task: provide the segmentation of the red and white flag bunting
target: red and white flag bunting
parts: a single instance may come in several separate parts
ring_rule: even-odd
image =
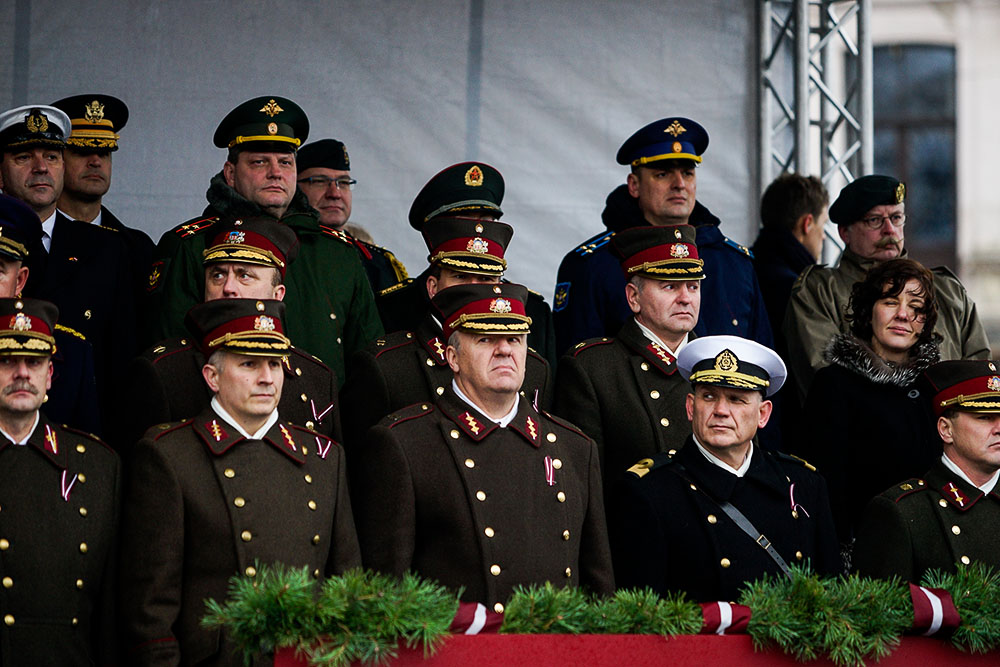
[[[472,635],[484,633],[497,633],[503,621],[503,614],[489,610],[481,603],[460,602],[458,610],[449,629],[454,634],[461,634]]]
[[[701,634],[728,634],[745,633],[752,612],[748,606],[734,604],[722,601],[715,602],[700,603],[703,616],[703,625],[700,631]]]
[[[909,587],[914,610],[914,617],[913,630],[926,636],[931,636],[939,633],[944,634],[950,634],[960,623],[960,617],[949,592],[940,588],[927,588],[910,583]]]

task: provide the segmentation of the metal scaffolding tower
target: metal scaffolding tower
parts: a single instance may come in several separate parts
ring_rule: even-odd
[[[759,165],[760,191],[781,172],[788,171],[818,175],[829,188],[832,181],[850,182],[857,176],[873,172],[872,50],[870,24],[871,0],[761,0],[758,16],[759,38],[759,121],[760,139]]]

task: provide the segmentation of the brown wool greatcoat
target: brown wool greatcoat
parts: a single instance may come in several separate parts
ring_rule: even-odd
[[[451,384],[453,374],[444,357],[447,343],[440,327],[431,315],[427,315],[414,332],[398,331],[378,339],[364,350],[357,353],[350,360],[348,380],[340,392],[341,409],[344,426],[345,445],[350,455],[356,445],[363,445],[368,430],[389,414],[416,403],[437,401]],[[521,394],[533,403],[537,391],[539,408],[547,409],[550,403],[549,365],[543,358],[529,349],[527,354]]]
[[[691,430],[685,407],[686,396],[691,390],[688,382],[677,369],[673,356],[665,349],[646,338],[633,318],[628,320],[614,339],[594,339],[578,344],[560,362],[557,376],[554,412],[572,422],[598,444],[606,493],[638,460],[682,447]]]
[[[1000,496],[997,488],[987,495],[963,480],[938,460],[922,479],[911,479],[896,485],[872,499],[862,517],[858,530],[853,557],[853,565],[862,576],[885,577],[896,575],[907,581],[918,583],[927,569],[936,568],[946,572],[954,572],[958,563],[981,562],[1000,570]]]
[[[22,665],[67,665],[116,664],[116,651],[114,583],[116,569],[121,477],[118,455],[96,438],[54,425],[42,415],[27,444],[19,447],[0,435],[0,576],[3,582],[0,592],[0,666],[11,667]]]
[[[125,391],[122,396],[123,434],[120,439],[127,452],[152,425],[180,421],[194,417],[209,405],[212,394],[202,375],[205,356],[187,339],[170,339],[153,346],[132,362]],[[294,347],[285,362],[284,384],[278,408],[282,417],[295,424],[304,426],[339,441],[342,437],[339,410],[336,405],[337,381],[332,371],[320,360]]]
[[[120,572],[120,595],[127,664],[137,665],[197,664],[202,665],[244,665],[241,657],[220,631],[201,628],[205,599],[225,600],[230,576],[256,576],[255,563],[282,563],[295,568],[305,567],[317,578],[338,573],[361,564],[346,482],[342,448],[325,437],[279,420],[261,440],[246,440],[209,408],[190,421],[151,429],[133,452],[123,520],[123,562],[130,564]]]
[[[364,566],[400,576],[409,569],[453,589],[464,588],[462,600],[480,602],[501,611],[516,586],[550,581],[557,586],[580,585],[603,595],[614,590],[595,444],[577,430],[520,400],[517,414],[507,428],[502,428],[459,399],[449,386],[437,405],[421,403],[389,416],[371,430],[366,447],[358,451],[359,483],[352,488]]]

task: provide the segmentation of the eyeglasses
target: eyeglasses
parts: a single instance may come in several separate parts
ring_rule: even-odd
[[[905,214],[899,213],[894,213],[890,215],[873,215],[865,217],[860,220],[868,229],[875,230],[879,229],[884,225],[884,221],[888,220],[893,227],[900,228],[904,226],[906,218]]]
[[[297,182],[315,188],[327,189],[333,183],[335,188],[342,191],[346,190],[351,191],[358,181],[350,178],[340,178],[334,179],[324,176],[313,176],[297,180]]]

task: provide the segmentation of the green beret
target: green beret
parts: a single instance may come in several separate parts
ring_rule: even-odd
[[[840,226],[847,226],[862,219],[867,212],[876,206],[883,205],[894,205],[903,203],[905,196],[905,185],[893,177],[881,175],[868,175],[857,179],[843,188],[835,202],[829,208],[829,219]]]

